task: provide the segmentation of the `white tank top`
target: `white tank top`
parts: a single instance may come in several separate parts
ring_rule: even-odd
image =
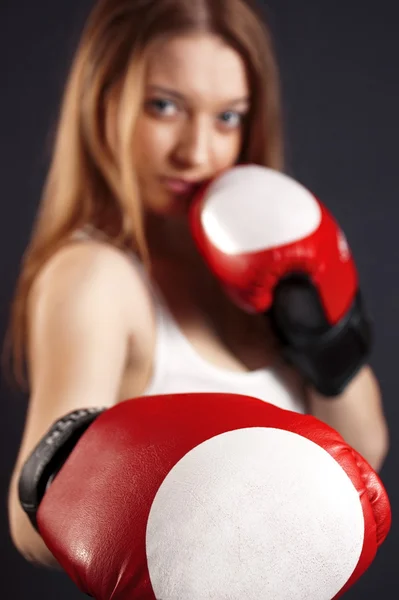
[[[299,378],[279,360],[271,366],[247,372],[237,372],[215,366],[199,355],[179,327],[156,284],[150,279],[142,264],[132,252],[131,258],[141,275],[144,284],[150,292],[154,304],[156,323],[156,338],[151,379],[142,395],[151,395],[204,392],[241,394],[257,398],[282,408],[305,414],[305,399]],[[97,236],[92,227],[74,232],[72,237],[76,239],[89,239]]]
[[[159,289],[148,277],[141,263],[133,256],[133,260],[138,267],[144,283],[150,291],[154,304],[156,324],[156,338],[151,379],[142,395],[152,395],[177,393],[210,392],[235,393],[255,397],[285,409],[305,413],[305,405],[302,388],[297,377],[280,361],[271,367],[263,368],[247,372],[237,372],[218,367],[207,361],[199,354],[183,333],[166,304]]]

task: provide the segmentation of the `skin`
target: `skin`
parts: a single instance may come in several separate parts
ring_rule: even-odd
[[[163,176],[181,178],[197,182],[213,177],[218,172],[233,165],[237,160],[242,144],[243,121],[249,108],[249,92],[244,65],[238,55],[221,41],[212,37],[177,38],[169,42],[161,52],[157,53],[149,68],[146,90],[145,108],[138,122],[136,147],[141,149],[136,159],[145,206],[149,212],[164,216],[179,214],[185,210],[184,198],[175,196],[166,190],[159,178]]]
[[[227,303],[195,251],[185,219],[190,196],[170,192],[163,177],[181,178],[193,182],[200,182],[235,164],[240,152],[250,96],[244,65],[238,54],[212,35],[171,39],[156,53],[147,73],[145,102],[139,117],[134,147],[140,150],[133,156],[137,169],[146,217],[146,231],[154,267],[153,275],[184,334],[200,355],[217,366],[234,371],[246,371],[271,364],[263,332],[254,331],[246,338],[240,338],[237,330],[227,333],[222,319]],[[43,268],[34,285],[29,300],[31,393],[22,440],[11,482],[9,497],[10,532],[16,548],[28,560],[52,567],[57,564],[21,509],[17,495],[17,483],[22,465],[36,444],[55,420],[74,409],[92,406],[111,406],[122,400],[142,394],[151,376],[156,330],[151,296],[135,265],[127,255],[103,241],[90,240],[83,242],[72,242],[54,255]],[[378,386],[370,369],[366,366],[339,399],[333,403],[305,389],[311,412],[340,431],[349,442],[378,469],[386,453],[387,437]],[[109,110],[106,126],[110,144],[117,138],[115,111]]]

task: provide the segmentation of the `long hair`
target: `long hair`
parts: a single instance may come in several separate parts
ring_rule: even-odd
[[[24,255],[11,309],[11,318],[7,341],[13,361],[13,373],[17,382],[23,386],[28,342],[27,305],[30,291],[36,277],[46,261],[66,242],[73,231],[88,224],[104,229],[113,243],[121,247],[132,248],[147,265],[148,253],[137,183],[132,165],[132,142],[136,120],[142,105],[143,85],[146,61],[154,44],[177,35],[202,32],[216,34],[239,53],[246,65],[252,96],[250,117],[240,161],[258,164],[281,170],[283,166],[283,150],[279,78],[270,32],[255,4],[248,0],[100,0],[93,9],[87,21],[72,64],[61,105],[48,174],[43,189],[40,205],[30,240]],[[118,152],[113,152],[107,140],[105,123],[114,89],[119,91],[119,125]]]

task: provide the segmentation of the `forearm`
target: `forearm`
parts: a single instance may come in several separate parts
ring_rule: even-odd
[[[10,485],[8,501],[9,525],[11,538],[15,547],[22,556],[28,561],[38,566],[56,569],[62,569],[45,544],[42,538],[34,529],[19,503],[17,484],[19,473],[16,471],[13,476]]]
[[[307,390],[309,412],[338,431],[348,443],[364,457],[376,471],[380,470],[387,454],[389,443],[389,434],[383,411],[380,389],[375,376],[369,366],[365,366],[352,380],[341,395],[335,398],[325,398],[312,388]]]

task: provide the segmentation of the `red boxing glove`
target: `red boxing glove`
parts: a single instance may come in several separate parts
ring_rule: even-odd
[[[194,200],[190,210],[190,220],[193,237],[206,262],[236,303],[248,312],[267,312],[283,348],[284,354],[320,392],[328,396],[338,395],[368,358],[371,345],[371,326],[363,308],[355,265],[343,233],[327,209],[304,187],[284,174],[267,168],[253,165],[242,165],[225,172],[203,188]]]
[[[32,519],[32,506],[38,507],[33,520],[49,549],[80,589],[98,600],[205,600],[210,598],[296,600],[332,600],[349,588],[371,564],[390,527],[390,505],[382,483],[369,465],[331,428],[311,416],[286,411],[253,398],[236,395],[199,393],[139,398],[126,401],[95,416],[79,410],[58,422],[29,458],[21,475],[20,494],[22,504]],[[48,486],[49,464],[57,473]],[[81,420],[85,430],[76,443]],[[57,454],[66,462],[55,468]]]

